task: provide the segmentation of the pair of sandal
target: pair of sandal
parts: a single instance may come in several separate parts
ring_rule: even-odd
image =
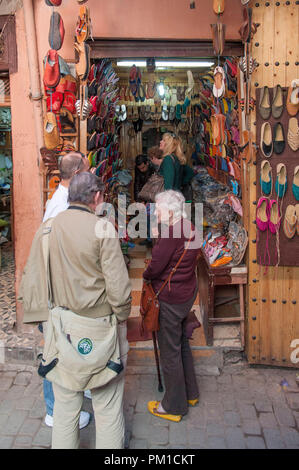
[[[158,406],[159,408],[160,402],[158,401],[152,401],[148,402],[148,410],[152,415],[171,421],[176,422],[180,422],[182,418],[182,415],[175,415],[165,412],[158,411]],[[188,404],[191,406],[196,406],[199,401],[199,399],[195,399],[193,400],[188,400]]]
[[[88,87],[86,86],[81,86],[80,91],[80,97],[81,98],[76,101],[75,106],[77,113],[81,120],[83,120],[87,119],[92,111],[93,107],[88,98]]]

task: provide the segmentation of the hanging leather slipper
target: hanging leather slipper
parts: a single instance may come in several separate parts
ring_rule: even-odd
[[[62,2],[62,0],[45,0],[45,3],[49,6],[60,6]]]
[[[271,166],[267,160],[263,160],[261,164],[260,181],[261,190],[263,194],[268,195],[272,193],[272,168]]]
[[[297,165],[294,170],[294,176],[292,188],[293,194],[296,200],[299,201],[299,165]],[[299,213],[297,213],[298,221],[299,223]]]
[[[216,66],[214,72],[214,78],[213,93],[216,98],[219,98],[223,96],[225,92],[225,76],[223,68],[219,66]]]
[[[299,105],[297,102],[297,98],[299,86],[299,80],[293,80],[288,90],[286,105],[287,111],[290,116],[295,116],[297,113],[299,109]]]
[[[89,38],[90,32],[90,17],[89,8],[86,6],[81,6],[79,12],[78,20],[77,23],[76,34],[77,42],[80,43],[84,42]]]
[[[290,239],[293,238],[296,232],[296,227],[297,221],[296,210],[294,205],[288,205],[286,209],[283,225],[283,230],[286,237]]]
[[[225,2],[224,0],[213,0],[213,9],[214,13],[218,15],[218,14],[222,14],[224,12]]]
[[[59,50],[62,46],[64,39],[65,32],[64,25],[61,15],[58,12],[54,11],[51,16],[50,21],[50,26],[48,39],[49,43],[51,49]]]
[[[261,89],[260,93],[259,112],[262,118],[265,120],[269,119],[271,112],[269,89],[267,86],[266,86]]]
[[[44,164],[49,172],[54,172],[52,171],[58,170],[58,161],[56,152],[54,150],[50,150],[45,147],[41,147],[43,148],[40,148],[40,153]]]
[[[283,127],[281,123],[282,122],[279,122],[275,124],[274,129],[273,148],[274,153],[279,154],[283,153],[283,152],[285,148],[285,139]]]
[[[277,172],[277,178],[275,184],[275,190],[278,197],[278,198],[282,198],[285,194],[287,189],[287,176],[286,167],[283,163],[279,163],[276,170]]]
[[[274,89],[273,93],[272,112],[272,116],[277,119],[280,118],[281,115],[283,111],[284,106],[283,97],[283,93],[282,89],[280,85],[277,85]]]
[[[287,140],[289,145],[292,150],[296,152],[299,148],[299,128],[297,118],[293,117],[289,119],[288,130]]]
[[[81,81],[85,81],[87,78],[89,74],[90,68],[90,49],[89,45],[84,42],[80,43],[75,43],[74,48],[75,46],[76,66],[76,71],[78,76]]]
[[[149,99],[153,99],[155,95],[156,91],[156,85],[155,76],[154,74],[150,74],[149,76],[149,80],[147,85],[146,98]]]
[[[273,148],[272,131],[271,126],[269,122],[265,122],[262,126],[261,130],[260,149],[262,153],[266,158],[270,158],[273,152]]]
[[[148,410],[152,415],[171,421],[176,422],[180,422],[182,418],[182,415],[174,415],[164,412],[158,412],[157,409],[160,403],[161,402],[155,401],[152,401],[148,402]]]
[[[60,139],[56,118],[55,114],[52,112],[47,112],[44,121],[44,137],[45,145],[47,149],[53,149],[57,147],[59,145]]]
[[[50,94],[47,98],[46,102],[47,106],[47,112],[50,112],[59,113],[63,102],[63,94],[59,92],[55,91],[55,92]]]
[[[55,88],[58,84],[60,80],[60,72],[59,57],[57,51],[53,49],[50,49],[47,54],[44,60],[44,74],[43,78],[44,86],[50,88]]]
[[[71,133],[75,134],[76,132],[76,128],[74,122],[73,114],[66,108],[62,107],[60,111],[60,121],[62,132],[63,133],[67,133],[65,134]]]

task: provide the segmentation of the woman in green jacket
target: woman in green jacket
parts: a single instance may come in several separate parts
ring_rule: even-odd
[[[163,154],[163,160],[158,173],[164,177],[164,189],[167,190],[171,189],[180,191],[182,186],[182,174],[181,165],[186,165],[186,158],[183,152],[182,148],[181,139],[177,137],[172,133],[164,133],[162,139],[160,142],[160,148]]]

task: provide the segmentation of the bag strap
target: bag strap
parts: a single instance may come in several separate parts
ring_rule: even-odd
[[[172,268],[171,272],[159,290],[155,295],[156,299],[160,294],[162,290],[163,290],[167,283],[169,283],[169,291],[170,289],[170,284],[172,276],[174,275],[178,268],[181,262],[184,257],[186,252],[195,233],[196,232],[191,232],[191,234],[186,247],[183,252],[180,258],[176,264],[174,268]]]
[[[52,229],[52,225],[54,218],[51,218],[46,221],[44,226],[43,228],[42,247],[45,265],[45,269],[47,281],[48,299],[48,307],[49,309],[53,308],[54,304],[53,303],[53,299],[52,288],[50,279],[49,258],[49,235]]]

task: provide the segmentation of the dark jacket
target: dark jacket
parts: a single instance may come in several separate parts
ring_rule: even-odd
[[[150,177],[155,171],[154,167],[150,162],[149,165],[147,172],[141,172],[136,166],[135,170],[134,191],[134,200],[138,202],[138,195],[141,190]]]
[[[152,251],[152,259],[149,265],[143,274],[144,279],[151,280],[154,291],[157,292],[165,281],[180,258],[185,248],[185,242],[187,242],[194,227],[187,219],[182,219],[173,226],[169,227],[169,238],[159,238]],[[171,282],[166,285],[159,296],[159,299],[170,304],[181,304],[186,302],[191,299],[194,294],[197,284],[195,269],[200,248],[196,249],[188,249],[185,254],[177,270],[171,279]],[[181,224],[181,231],[182,235],[179,239],[175,237],[177,225]]]

